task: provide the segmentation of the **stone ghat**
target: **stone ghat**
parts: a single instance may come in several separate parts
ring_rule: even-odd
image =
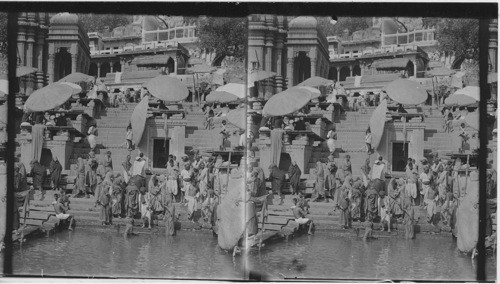
[[[99,207],[94,207],[95,198],[92,197],[88,198],[70,198],[71,202],[71,209],[68,213],[74,215],[76,222],[76,226],[75,230],[82,229],[88,229],[117,230],[122,233],[124,229],[126,219],[114,218],[112,226],[101,225],[99,218]],[[352,229],[345,230],[340,228],[340,213],[338,210],[332,213],[333,209],[333,203],[317,202],[310,202],[310,217],[312,217],[316,225],[316,230],[325,231],[323,230],[333,231],[339,233],[348,233],[361,236],[364,232],[363,224],[360,222],[353,222]],[[451,238],[451,233],[448,227],[439,222],[434,226],[426,222],[425,210],[415,205],[415,217],[417,221],[415,227],[416,239],[421,234],[426,234],[439,235]],[[179,203],[175,203],[176,209],[176,214],[179,214],[180,230],[211,230],[211,226],[200,219],[196,222],[189,221],[187,218],[187,211],[186,207]],[[394,221],[392,225],[391,233],[380,231],[381,227],[381,223],[374,223],[375,236],[404,237],[404,225]],[[269,214],[288,215],[292,218],[292,213],[291,209],[293,196],[287,195],[284,200],[284,205],[269,205]],[[137,227],[138,232],[147,233],[157,233],[164,234],[163,230],[165,227],[163,220],[154,220],[152,230],[141,228],[142,222],[139,218],[134,221],[134,231]],[[51,208],[52,197],[54,192],[47,191],[45,201],[39,201],[40,197],[39,191],[35,195],[35,200],[31,202],[31,208],[40,210]]]

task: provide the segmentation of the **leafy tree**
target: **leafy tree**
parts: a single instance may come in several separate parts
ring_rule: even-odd
[[[330,23],[331,18],[325,17],[321,17],[323,18],[318,18],[318,25],[320,29],[321,29],[325,36],[340,36],[343,34],[344,30],[348,29],[350,34],[355,31],[362,30],[369,27],[368,21],[372,18],[362,17],[339,17],[335,24]]]
[[[479,57],[479,21],[476,19],[460,19],[446,18],[438,21],[436,33],[438,44],[438,50],[441,52],[455,52],[455,62],[453,62],[453,68],[458,68],[465,59],[473,59],[477,61]]]
[[[196,31],[199,41],[200,48],[204,49],[208,51],[215,52],[216,56],[213,62],[213,66],[220,66],[223,59],[227,56],[232,56],[237,59],[243,60],[246,56],[245,49],[247,42],[247,24],[245,18],[204,17],[200,17],[196,19]],[[194,19],[186,19],[190,21]]]
[[[132,22],[132,16],[126,15],[102,14],[78,14],[79,18],[84,28],[88,32],[103,32],[106,27],[109,27],[109,30],[112,30],[117,27],[127,25]]]

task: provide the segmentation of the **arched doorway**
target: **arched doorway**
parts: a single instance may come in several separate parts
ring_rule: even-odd
[[[113,72],[121,72],[121,66],[120,62],[114,62],[113,65]]]
[[[97,76],[98,74],[97,75],[98,70],[97,65],[96,63],[90,63],[89,71],[89,75],[93,76]]]
[[[406,68],[407,77],[410,77],[415,75],[414,72],[414,64],[411,60],[409,61],[408,62]]]
[[[295,59],[294,62],[294,85],[296,85],[311,77],[311,61],[309,57],[307,56],[306,52],[301,51]]]
[[[54,81],[57,81],[62,78],[70,74],[71,74],[72,66],[71,54],[69,53],[67,48],[62,47],[59,50],[55,55],[55,66],[54,71],[55,75],[54,77]]]
[[[175,69],[175,64],[174,60],[170,57],[167,62],[166,67],[166,72],[167,70],[168,74],[170,74],[174,73]]]
[[[359,65],[357,65],[353,67],[353,76],[361,76],[361,69]]]
[[[110,72],[110,63],[106,62],[104,63],[101,64],[101,65],[99,77],[106,77],[106,74]]]
[[[339,81],[345,81],[347,77],[351,76],[350,75],[350,70],[348,66],[343,66],[340,70],[340,76]]]
[[[337,76],[338,72],[336,67],[330,67],[328,75],[328,79],[337,81]]]

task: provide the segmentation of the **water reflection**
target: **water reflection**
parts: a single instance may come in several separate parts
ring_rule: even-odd
[[[66,232],[27,243],[21,248],[14,249],[13,265],[15,274],[99,277],[113,276],[159,278],[245,279],[250,276],[244,271],[251,271],[252,277],[261,277],[265,280],[281,280],[285,278],[386,279],[409,280],[475,280],[475,266],[469,257],[461,255],[456,249],[456,244],[448,238],[422,236],[414,240],[407,240],[399,238],[382,238],[370,241],[364,241],[360,238],[334,236],[330,233],[320,232],[313,236],[305,236],[264,247],[260,252],[256,250],[237,257],[221,250],[217,246],[217,240],[210,234],[204,232],[180,231],[176,237],[168,238],[163,235],[142,235],[126,238],[116,233],[79,230],[72,233]],[[487,273],[490,280],[496,279],[496,258],[489,257],[487,263]]]

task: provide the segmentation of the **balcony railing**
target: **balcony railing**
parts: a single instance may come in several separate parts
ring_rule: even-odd
[[[125,46],[122,48],[115,48],[107,50],[91,50],[91,55],[102,55],[119,54],[125,52],[129,52],[147,50],[151,50],[155,49],[166,48],[177,47],[178,43],[177,41],[165,41],[163,42],[152,42],[141,44],[142,45]]]
[[[396,52],[400,52],[417,51],[417,45],[409,45],[403,46],[391,45],[389,46],[385,46],[378,49],[367,49],[357,52],[352,52],[352,51],[344,53],[338,54],[334,54],[334,52],[330,50],[330,54],[329,55],[330,59],[341,59],[358,58],[364,56],[372,55],[389,53]]]

